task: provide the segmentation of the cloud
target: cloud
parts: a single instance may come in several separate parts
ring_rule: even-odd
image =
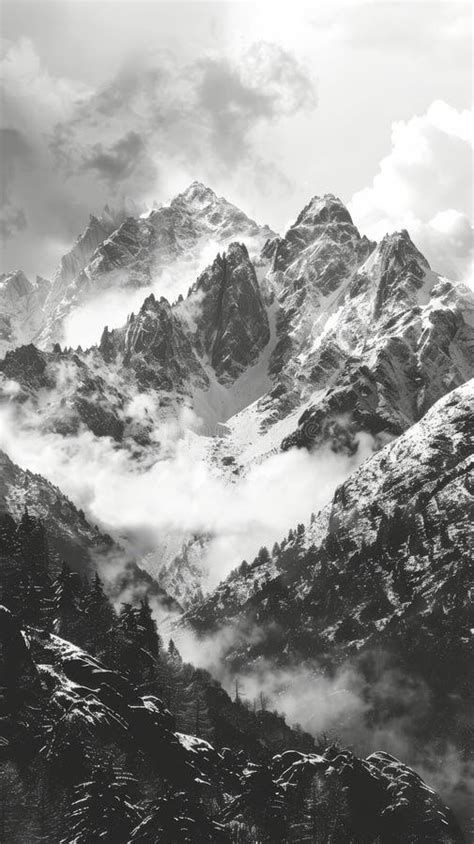
[[[107,148],[101,143],[94,144],[89,156],[85,157],[82,165],[82,169],[95,171],[98,176],[106,181],[111,187],[129,177],[135,169],[144,151],[144,142],[138,133],[131,131]]]
[[[458,110],[438,100],[430,106],[425,114],[394,123],[392,127],[392,147],[390,152],[381,162],[371,185],[355,194],[349,206],[355,221],[363,231],[378,239],[388,231],[407,227],[418,246],[426,255],[434,270],[462,279],[471,262],[473,253],[472,206],[472,191],[471,187],[473,135],[471,112]]]
[[[45,417],[61,398],[66,412],[75,375],[73,367],[64,366],[58,381],[58,397],[47,395],[45,406],[39,409],[25,402],[20,405],[9,404],[0,414],[0,446],[16,463],[48,478],[86,512],[93,523],[97,523],[121,540],[151,550],[167,539],[179,544],[194,536],[208,537],[202,564],[209,583],[216,584],[246,557],[253,560],[261,545],[273,543],[298,522],[307,522],[312,511],[317,511],[330,500],[335,490],[372,450],[371,438],[361,437],[358,451],[351,457],[326,450],[310,454],[303,449],[274,454],[263,463],[254,465],[241,477],[225,475],[210,458],[216,439],[198,433],[204,426],[190,408],[184,407],[179,417],[173,410],[169,420],[133,394],[123,412],[125,416],[132,414],[138,422],[150,413],[156,424],[151,436],[160,449],[141,451],[135,447],[132,453],[107,438],[96,438],[88,429],[66,437],[45,430]]]
[[[3,90],[2,120],[6,129],[28,139],[29,167],[25,166],[26,147],[15,152],[22,165],[9,170],[9,209],[5,219],[5,235],[23,226],[22,208],[28,219],[28,228],[9,241],[6,259],[30,272],[51,273],[51,253],[55,251],[58,259],[85,225],[90,213],[99,213],[112,194],[152,202],[155,198],[166,200],[194,179],[221,186],[224,193],[240,192],[241,184],[256,179],[265,182],[266,190],[282,189],[276,166],[263,168],[253,142],[258,127],[273,124],[288,116],[313,109],[316,103],[314,79],[294,57],[278,45],[260,42],[245,50],[229,50],[229,46],[190,60],[165,51],[124,56],[122,65],[112,78],[93,87],[51,74],[37,53],[33,41],[23,38],[7,45],[0,67]]]
[[[138,311],[146,298],[152,293],[158,300],[162,295],[171,303],[175,303],[180,294],[186,297],[187,292],[199,276],[213,261],[218,252],[225,250],[233,238],[229,238],[227,242],[209,240],[191,256],[187,254],[184,258],[176,260],[169,268],[161,267],[154,270],[149,285],[137,289],[126,285],[127,278],[126,273],[122,276],[114,272],[113,277],[113,287],[99,293],[72,310],[65,320],[64,329],[64,341],[66,346],[87,348],[98,343],[105,325],[110,329],[123,326],[130,314]],[[179,316],[192,325],[199,298],[195,295],[192,300],[181,303],[178,307]],[[260,254],[261,238],[246,238],[246,244],[251,257]]]
[[[24,230],[27,225],[27,219],[24,210],[11,205],[9,203],[5,203],[0,212],[0,237],[7,239],[11,238],[20,231]]]
[[[50,75],[41,63],[30,39],[22,38],[14,43],[5,42],[0,67],[2,94],[2,190],[4,205],[3,252],[8,265],[4,269],[20,266],[29,273],[50,273],[52,255],[58,257],[68,248],[87,218],[85,214],[86,197],[72,191],[53,164],[47,138],[58,121],[72,115],[77,102],[88,90],[83,84]],[[91,190],[92,201],[97,193]]]
[[[469,4],[461,2],[430,3],[428,12],[427,3],[397,2],[365,2],[361,2],[344,5],[343,12],[333,12],[348,48],[360,50],[382,50],[408,57],[415,53],[417,60],[426,61],[432,54],[445,62],[451,60],[459,61],[461,52],[469,61],[472,49],[470,34],[472,23],[472,11]]]
[[[31,165],[31,155],[30,148],[23,133],[15,128],[3,127],[0,131],[0,146],[2,158],[1,191],[0,226],[0,237],[7,239],[13,237],[16,233],[25,229],[27,225],[27,219],[24,209],[15,205],[12,199],[12,194],[16,173],[21,169],[28,169]]]
[[[259,41],[242,54],[225,55],[216,52],[183,64],[165,52],[125,63],[114,79],[80,103],[74,115],[56,127],[53,147],[59,155],[58,161],[67,161],[70,173],[81,154],[86,162],[97,162],[123,181],[130,175],[130,156],[143,155],[146,149],[158,168],[156,150],[160,153],[161,171],[165,170],[163,159],[169,156],[176,162],[205,168],[211,180],[225,166],[238,166],[251,156],[253,132],[260,122],[270,122],[314,107],[316,103],[314,82],[297,60],[280,46]],[[91,139],[98,131],[108,139],[108,146]],[[123,135],[124,126],[132,127]]]
[[[226,164],[235,164],[248,152],[249,138],[257,123],[262,120],[272,121],[282,116],[290,116],[301,110],[312,109],[316,104],[315,84],[291,54],[275,44],[260,42],[248,50],[241,63],[237,64],[226,58],[210,57],[197,62],[197,68],[202,72],[197,88],[197,109],[204,111],[210,121],[211,142],[214,149]]]

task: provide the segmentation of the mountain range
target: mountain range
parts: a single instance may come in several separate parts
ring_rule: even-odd
[[[474,298],[469,287],[435,273],[404,229],[374,243],[359,233],[343,203],[331,193],[311,200],[281,237],[196,181],[169,203],[146,211],[129,202],[92,218],[49,282],[40,277],[32,284],[20,270],[0,277],[0,408],[6,431],[65,452],[83,442],[113,463],[126,462],[138,476],[174,463],[178,452],[228,494],[253,486],[255,473],[293,455],[308,455],[315,473],[327,455],[343,468],[323,501],[305,501],[305,518],[296,524],[284,516],[271,548],[256,546],[251,560],[225,559],[210,571],[209,558],[219,527],[171,523],[137,543],[136,526],[111,524],[97,516],[94,499],[73,503],[75,484],[61,492],[53,470],[43,478],[8,451],[12,436],[1,439],[0,509],[18,520],[25,511],[45,526],[56,567],[61,557],[82,578],[98,569],[114,601],[149,598],[175,640],[190,635],[218,650],[222,682],[237,679],[286,708],[293,680],[317,685],[320,679],[344,680],[346,697],[357,703],[358,722],[349,705],[337,708],[324,725],[368,754],[367,762],[346,755],[343,769],[363,771],[373,781],[400,774],[399,762],[377,751],[403,751],[407,763],[436,778],[436,758],[455,758],[457,767],[446,796],[468,830],[467,783],[471,779],[472,723],[469,714],[472,615],[469,602],[472,505],[472,415],[474,380]],[[262,840],[455,841],[459,833],[448,819],[442,828],[387,830],[377,819],[370,831],[358,829],[353,808],[347,804],[345,838],[298,838],[294,829],[281,839],[267,829]],[[46,650],[55,668],[54,695],[64,695],[64,650],[49,621],[42,638],[23,618],[5,621],[5,635],[33,637],[21,660],[36,677]],[[340,776],[330,757],[307,746],[283,764],[273,758],[270,778],[286,795],[313,771],[319,777]],[[96,309],[103,322],[94,344],[69,347],[68,328],[85,307]],[[127,305],[131,291],[139,306],[121,323],[106,307],[110,291]],[[77,658],[88,665],[84,685],[95,694],[89,675],[99,672],[79,633],[72,644],[86,648]],[[229,794],[247,794],[251,767],[232,774]],[[400,803],[421,820],[425,796],[411,794]],[[189,746],[189,738],[177,740],[188,752],[223,755],[222,747]],[[221,805],[219,823],[227,827],[234,811]],[[318,718],[310,713],[302,726],[314,733]],[[131,701],[138,691],[123,691],[133,709],[149,705]],[[220,778],[228,776],[217,757],[212,763]],[[111,718],[129,719],[122,709]]]

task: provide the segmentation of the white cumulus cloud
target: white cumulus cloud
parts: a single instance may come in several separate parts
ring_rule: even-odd
[[[472,111],[466,110],[459,111],[442,101],[434,101],[424,114],[414,116],[408,120],[395,122],[392,127],[391,151],[381,162],[371,185],[353,195],[350,209],[355,221],[364,232],[377,239],[394,229],[407,228],[417,245],[430,261],[434,270],[452,277],[464,279],[472,262],[473,246],[472,209],[472,159],[473,137]]]

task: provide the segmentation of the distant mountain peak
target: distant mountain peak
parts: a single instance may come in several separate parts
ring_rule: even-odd
[[[314,226],[325,225],[332,223],[344,223],[352,225],[353,223],[350,213],[343,203],[338,197],[331,193],[327,193],[322,196],[315,195],[300,213],[294,225],[297,226],[306,223]]]
[[[203,200],[212,201],[218,199],[216,193],[209,187],[203,183],[195,180],[182,192],[176,196],[174,201],[182,199],[186,201]]]
[[[429,270],[430,266],[427,260],[418,249],[413,242],[407,230],[402,228],[402,230],[386,234],[383,238],[378,246],[376,251],[380,253],[386,261],[396,261],[398,265],[403,265],[414,260],[420,265]]]
[[[340,199],[333,194],[326,194],[322,196],[314,196],[302,210],[295,221],[286,232],[283,238],[277,240],[276,245],[271,244],[268,248],[273,252],[273,270],[285,272],[295,260],[300,258],[308,247],[319,249],[324,244],[331,249],[336,245],[344,250],[359,251],[366,258],[368,242],[363,244],[359,231],[353,223],[350,213]]]

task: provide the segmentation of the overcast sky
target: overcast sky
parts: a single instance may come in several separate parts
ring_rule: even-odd
[[[194,179],[202,180],[262,223],[282,232],[312,195],[333,192],[349,205],[357,226],[374,237],[406,225],[436,270],[465,278],[472,263],[472,137],[471,4],[445,2],[349,3],[330,2],[206,3],[79,0],[2,2],[2,219],[2,271],[22,268],[29,274],[51,275],[59,258],[86,224],[89,213],[99,213],[105,202],[118,203],[123,195],[147,202],[167,200]]]

